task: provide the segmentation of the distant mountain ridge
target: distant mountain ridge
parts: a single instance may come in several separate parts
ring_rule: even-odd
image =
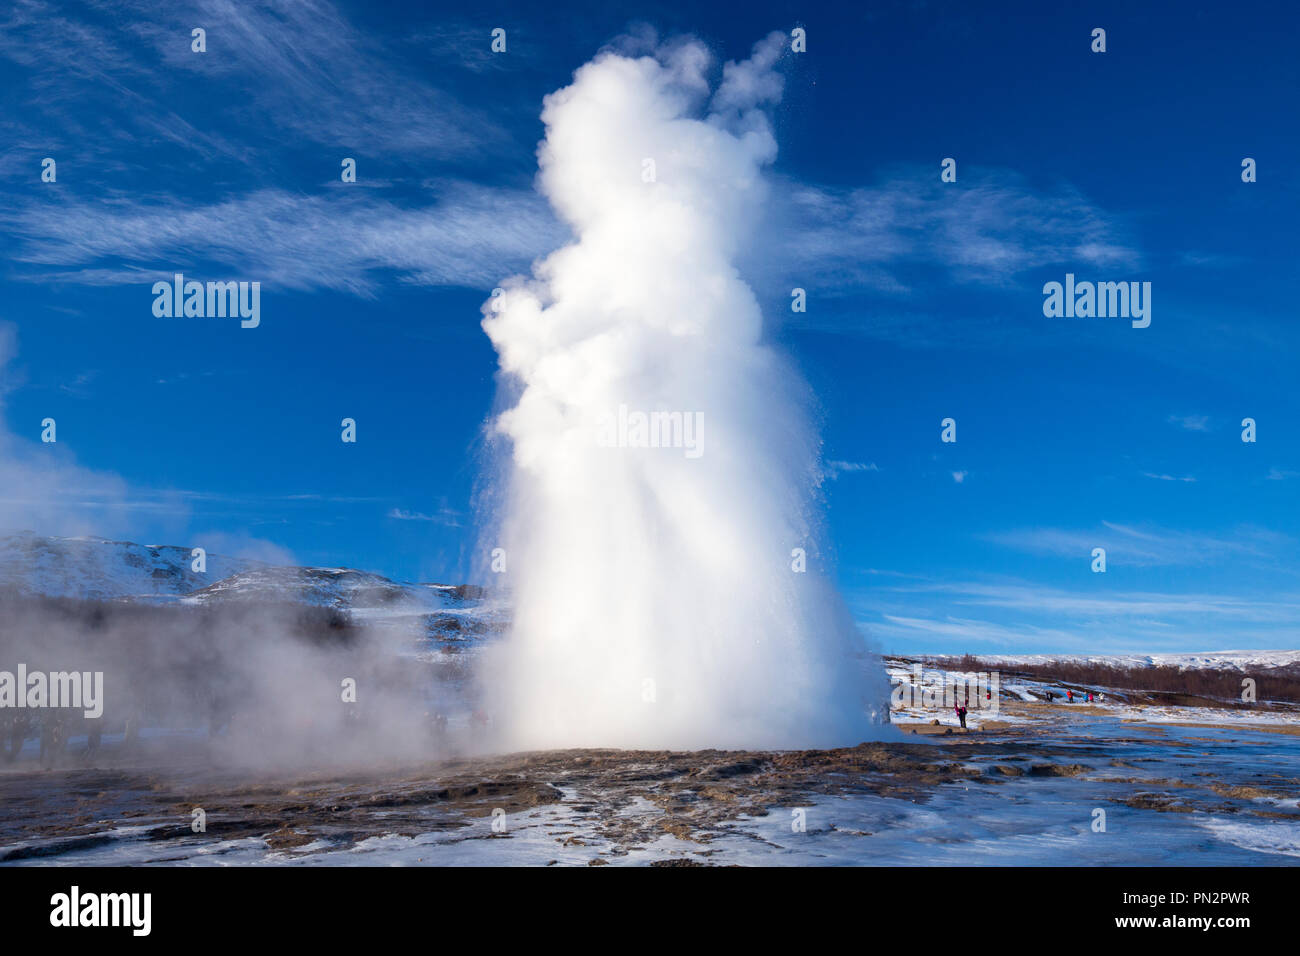
[[[1024,664],[1029,665],[1065,662],[1135,668],[1167,666],[1187,669],[1232,667],[1243,670],[1254,668],[1287,666],[1300,663],[1300,650],[1224,650],[1206,652],[1098,655],[1075,654],[1017,655],[990,655],[983,658],[988,661],[1009,665]]]
[[[142,545],[90,536],[68,538],[43,536],[25,531],[14,533],[0,533],[0,591],[27,596],[67,597],[99,600],[180,597],[230,575],[261,565],[257,562],[212,554],[206,556],[207,572],[202,574],[192,571],[192,548]]]
[[[415,584],[396,582],[381,575],[353,569],[282,566],[210,553],[206,555],[206,573],[194,572],[192,550],[186,547],[145,545],[90,536],[70,538],[48,537],[24,531],[0,534],[0,599],[4,595],[210,606],[228,602],[295,603],[337,610],[365,623],[392,623],[404,618],[424,618],[430,635],[443,640],[460,639],[500,627],[500,612],[485,605],[483,590],[471,585]]]

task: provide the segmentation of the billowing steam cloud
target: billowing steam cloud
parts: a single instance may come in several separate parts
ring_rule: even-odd
[[[798,574],[796,548],[815,555],[818,444],[806,420],[806,388],[762,338],[761,308],[733,264],[757,224],[776,143],[764,107],[780,100],[782,36],[774,33],[744,62],[726,64],[716,90],[709,90],[709,52],[697,42],[685,42],[636,58],[607,51],[576,72],[573,83],[544,101],[539,186],[577,239],[536,265],[534,278],[513,280],[485,308],[484,326],[497,350],[512,405],[494,423],[511,447],[499,543],[514,611],[513,630],[491,664],[488,706],[509,747],[797,747],[853,744],[873,734],[870,711],[880,711],[886,693],[883,675],[869,660],[838,596],[812,566]]]
[[[8,533],[30,527],[40,533],[116,530],[142,524],[137,491],[115,475],[81,466],[56,443],[45,444],[10,433],[0,421],[0,558],[9,557],[9,567],[0,562],[0,771],[40,758],[48,767],[139,760],[145,753],[175,766],[184,754],[230,771],[296,771],[305,767],[366,767],[448,754],[449,748],[432,715],[447,705],[443,665],[410,657],[424,635],[419,616],[400,616],[386,626],[291,602],[220,601],[208,606],[84,600],[77,582],[99,583],[92,562],[81,563],[39,536],[9,538]],[[101,675],[100,716],[87,718],[83,707],[16,705],[18,694],[28,700],[29,686],[15,681],[21,667],[25,673]],[[16,335],[12,326],[0,322],[0,411],[15,380]],[[208,533],[199,540],[208,546],[224,537]],[[345,697],[344,680],[352,681],[356,694]],[[74,597],[42,597],[46,589]],[[246,546],[258,543],[224,536]]]
[[[18,376],[13,367],[17,354],[17,332],[13,325],[0,320],[0,531],[40,527],[44,532],[74,535],[93,531],[112,533],[124,530],[125,483],[115,475],[94,471],[76,464],[58,444],[44,445],[37,440],[42,428],[39,418],[28,422],[27,440],[11,433],[4,423],[5,401]]]

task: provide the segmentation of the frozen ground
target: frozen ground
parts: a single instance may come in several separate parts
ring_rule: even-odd
[[[1293,725],[1180,726],[1140,722],[1099,709],[1022,705],[1021,722],[987,732],[920,737],[832,752],[671,754],[586,751],[457,760],[389,771],[240,782],[208,770],[88,769],[0,774],[0,858],[11,864],[361,865],[639,864],[850,865],[1227,865],[1300,863],[1300,739]],[[196,835],[189,826],[194,805],[206,809],[208,831]],[[1106,829],[1093,829],[1102,810]]]

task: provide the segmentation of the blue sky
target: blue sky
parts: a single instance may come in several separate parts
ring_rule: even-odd
[[[829,476],[824,488],[838,577],[857,620],[889,650],[989,653],[1295,647],[1300,616],[1300,403],[1296,397],[1298,62],[1293,49],[1300,16],[1289,4],[1002,4],[978,14],[970,3],[476,5],[385,4],[50,3],[17,1],[0,12],[0,473],[0,525],[181,544],[305,563],[355,566],[410,580],[462,581],[476,564],[473,503],[497,363],[478,310],[491,288],[567,239],[533,185],[541,99],[620,34],[698,35],[722,61],[741,57],[771,29],[807,28],[808,53],[786,56],[769,217],[743,263],[776,340],[814,386]],[[263,325],[250,331],[227,319],[155,319],[151,283],[180,270],[192,278],[260,280]],[[1152,323],[1044,317],[1042,286],[1070,272],[1086,280],[1152,282]],[[339,182],[342,157],[357,158],[358,183]],[[43,418],[57,419],[59,444],[39,443]],[[357,445],[338,441],[343,417],[358,421]],[[808,289],[808,312],[790,312],[792,287]],[[958,182],[938,181],[943,157],[958,160]],[[507,53],[490,53],[491,29],[507,29]],[[958,442],[940,443],[942,418],[957,419]],[[1107,53],[1090,52],[1092,28],[1107,29]],[[1107,548],[1107,573],[1090,571],[1092,548]],[[1240,441],[1242,418],[1258,421],[1258,442]],[[207,53],[190,52],[194,26],[207,30]],[[1241,182],[1242,158],[1258,161],[1258,182]],[[57,182],[40,182],[45,156],[57,160]]]

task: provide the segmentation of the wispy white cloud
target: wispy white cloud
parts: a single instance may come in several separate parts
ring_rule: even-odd
[[[1258,623],[1300,622],[1300,596],[1263,601],[1259,597],[1217,593],[1176,593],[1129,591],[1109,593],[1102,595],[1029,584],[964,582],[906,586],[897,586],[893,590],[904,592],[947,594],[955,604],[990,607],[1087,619],[1123,617],[1157,619],[1165,617],[1213,617],[1245,619]]]
[[[486,148],[510,143],[510,137],[489,112],[468,107],[414,69],[411,51],[358,30],[336,5],[320,0],[282,0],[264,5],[219,0],[199,0],[183,5],[159,4],[143,0],[92,1],[77,14],[44,0],[18,0],[0,24],[0,56],[23,66],[30,87],[81,154],[97,147],[120,146],[124,140],[147,143],[162,140],[209,157],[224,155],[252,164],[261,162],[259,151],[214,131],[214,114],[238,125],[246,138],[256,133],[341,148],[445,158],[467,158]],[[191,30],[200,25],[206,32],[207,53],[191,52]],[[196,80],[208,95],[194,97]]]
[[[148,284],[173,272],[217,269],[283,289],[331,289],[372,296],[385,272],[400,282],[490,289],[501,277],[525,268],[535,255],[562,242],[565,234],[545,205],[527,188],[491,188],[426,176],[424,193],[386,200],[367,171],[382,163],[482,159],[489,147],[513,145],[490,111],[471,109],[435,85],[438,76],[401,36],[387,40],[361,32],[331,2],[312,0],[254,5],[215,0],[163,7],[140,0],[65,8],[40,0],[20,0],[0,15],[0,59],[15,62],[22,80],[7,92],[12,102],[40,102],[40,130],[14,125],[18,163],[53,151],[59,158],[59,184],[34,195],[28,190],[0,205],[0,232],[8,233],[12,278],[91,285]],[[111,178],[128,160],[130,147],[154,149],[161,141],[218,165],[217,181],[228,180],[229,160],[250,165],[246,191],[215,199],[121,189]],[[265,177],[267,139],[325,147],[320,167],[336,179],[339,156],[360,156],[363,183],[312,195],[256,184]],[[62,184],[105,175],[93,200]],[[207,53],[192,53],[190,31],[197,25],[206,29]]]
[[[34,141],[53,151],[75,147],[79,157],[110,152],[127,140],[163,143],[208,155],[238,156],[240,151],[204,123],[191,123],[166,103],[158,84],[171,74],[150,69],[136,54],[138,43],[110,16],[72,17],[65,7],[45,0],[17,0],[6,8],[0,23],[0,58],[9,60],[21,68],[25,81],[11,85],[9,96],[22,95],[25,102],[39,103],[42,116],[39,128],[20,127],[23,139],[13,139],[19,152],[32,152]]]
[[[1295,541],[1280,533],[1252,526],[1240,526],[1230,535],[1171,530],[1157,527],[1137,527],[1102,521],[1100,528],[1079,530],[1044,527],[1020,529],[984,535],[984,539],[1009,548],[1030,553],[1087,561],[1094,547],[1106,548],[1108,562],[1138,566],[1205,566],[1232,561],[1267,561],[1285,551],[1294,549]]]
[[[1210,421],[1208,416],[1199,414],[1193,415],[1179,415],[1173,414],[1168,417],[1167,421],[1184,429],[1190,431],[1197,431],[1204,432],[1209,430],[1210,426]]]
[[[1211,268],[1228,268],[1240,264],[1243,260],[1241,256],[1202,252],[1188,251],[1178,256],[1177,263],[1182,266],[1198,269]]]
[[[880,467],[874,463],[851,462],[847,461],[831,460],[826,463],[826,469],[828,477],[833,480],[846,473],[870,472],[880,472]]]
[[[156,3],[137,1],[140,12],[133,29],[151,42],[170,67],[192,71],[211,77],[236,78],[252,98],[247,111],[265,116],[281,134],[287,130],[319,143],[364,148],[370,155],[382,151],[452,157],[467,156],[489,144],[508,143],[509,137],[488,112],[467,107],[404,63],[398,48],[356,28],[336,5],[318,0],[249,4],[220,0],[198,0],[194,11],[173,10],[160,17]],[[208,32],[208,55],[196,56],[189,50],[189,29],[200,22]]]
[[[78,162],[95,150],[99,171],[124,161],[122,147],[166,143],[210,161],[235,160],[248,168],[246,192],[202,200],[101,189],[92,203],[62,189],[10,203],[0,214],[0,228],[13,234],[20,264],[55,267],[20,273],[19,278],[95,285],[146,282],[188,264],[214,263],[275,286],[373,294],[383,269],[410,283],[488,287],[564,241],[565,231],[530,189],[439,183],[440,197],[389,199],[367,171],[383,162],[462,161],[521,147],[500,121],[502,106],[473,105],[474,76],[517,61],[491,55],[486,27],[471,18],[440,19],[402,36],[374,36],[326,0],[244,4],[226,0],[198,0],[179,7],[138,0],[112,4],[95,0],[73,12],[43,0],[18,0],[0,21],[0,56],[18,64],[25,83],[18,100],[42,103],[41,132],[25,129],[18,138],[46,149],[75,144]],[[771,227],[754,234],[756,273],[817,283],[826,295],[867,290],[898,297],[912,290],[917,265],[937,270],[950,281],[998,287],[1044,264],[1129,268],[1139,260],[1121,225],[1068,185],[1035,186],[1013,172],[964,167],[959,187],[939,184],[936,176],[891,170],[874,186],[848,190],[780,179],[771,191]],[[322,182],[344,154],[361,156],[363,183],[313,196],[265,186],[267,157],[283,157],[285,141],[322,148]],[[190,29],[206,29],[207,53],[190,51]],[[926,324],[899,319],[894,331],[915,338]]]
[[[1142,472],[1143,476],[1151,479],[1165,481],[1172,481],[1190,483],[1195,483],[1197,479],[1193,476],[1175,476],[1166,474],[1147,472]]]
[[[922,262],[946,271],[954,281],[1000,286],[1029,270],[1054,265],[1131,270],[1140,264],[1140,257],[1117,222],[1073,188],[1035,189],[1021,176],[1005,170],[964,171],[961,185],[938,183],[937,174],[928,178],[899,174],[876,186],[854,189],[833,189],[792,182],[781,184],[773,214],[791,271],[843,288],[865,287],[897,295],[911,290],[899,267]]]
[[[873,634],[880,638],[923,638],[936,641],[960,641],[971,646],[990,645],[1006,648],[1053,646],[1069,646],[1078,642],[1078,636],[1067,630],[1025,626],[1010,626],[993,622],[954,617],[928,618],[883,614],[881,623],[873,623],[871,627]]]
[[[559,244],[566,234],[533,192],[493,190],[464,183],[443,183],[440,195],[413,209],[383,201],[339,190],[327,196],[306,196],[273,189],[208,205],[194,205],[172,197],[153,202],[129,200],[27,205],[0,214],[0,224],[24,242],[12,260],[34,266],[58,267],[23,276],[30,279],[74,281],[89,285],[151,283],[174,272],[218,266],[270,286],[291,289],[325,288],[372,295],[381,271],[389,270],[402,280],[419,284],[490,288],[513,268],[528,265],[539,246]]]
[[[1112,624],[1106,627],[1083,623],[1076,627],[1042,627],[954,617],[929,618],[885,616],[867,625],[873,637],[889,648],[907,647],[930,653],[988,653],[995,650],[1022,654],[1049,653],[1127,654],[1178,653],[1246,648],[1261,649],[1287,647],[1285,632],[1276,629],[1234,626],[1229,633],[1205,628],[1185,627],[1172,631],[1158,622],[1117,628]]]
[[[58,271],[39,271],[22,278],[99,284],[146,283],[189,262],[213,262],[288,288],[332,288],[365,295],[374,290],[377,270],[391,269],[405,282],[485,288],[566,240],[567,231],[532,189],[492,188],[460,181],[435,181],[427,203],[398,203],[348,189],[333,189],[325,196],[266,189],[212,203],[197,204],[175,197],[24,203],[0,215],[0,226],[21,241],[15,262],[65,267]],[[1038,199],[1005,186],[990,193],[1006,199],[1010,212],[993,202],[977,204],[988,237],[976,222],[950,223],[951,203],[909,194],[906,185],[895,183],[850,201],[863,208],[844,214],[834,211],[842,201],[812,187],[798,187],[795,194],[814,211],[807,221],[757,235],[755,253],[767,272],[814,277],[831,268],[830,290],[867,287],[897,292],[907,291],[890,270],[921,262],[945,270],[957,281],[1003,282],[1015,273],[1073,253],[1069,242],[1047,251],[1041,231],[1057,220],[1045,211],[1055,203],[1067,203],[1054,216],[1070,222],[1091,219],[1064,200]],[[1038,208],[1043,209],[1017,222],[1015,207]]]
[[[388,514],[389,518],[395,520],[425,522],[434,523],[450,527],[460,527],[460,514],[452,509],[444,507],[432,514],[393,508]]]
[[[518,29],[507,30],[507,55],[493,51],[490,42],[492,28],[482,19],[457,18],[448,15],[448,11],[440,10],[435,21],[424,25],[406,38],[407,45],[419,50],[421,55],[480,74],[508,71],[519,66],[521,52],[532,47]]]
[[[874,637],[892,647],[907,646],[944,651],[993,647],[1034,654],[1045,650],[1120,653],[1290,646],[1300,623],[1300,594],[1290,593],[1268,596],[1207,592],[1116,591],[1102,594],[1090,589],[1069,589],[1019,581],[930,581],[875,586],[857,609],[859,619]]]

